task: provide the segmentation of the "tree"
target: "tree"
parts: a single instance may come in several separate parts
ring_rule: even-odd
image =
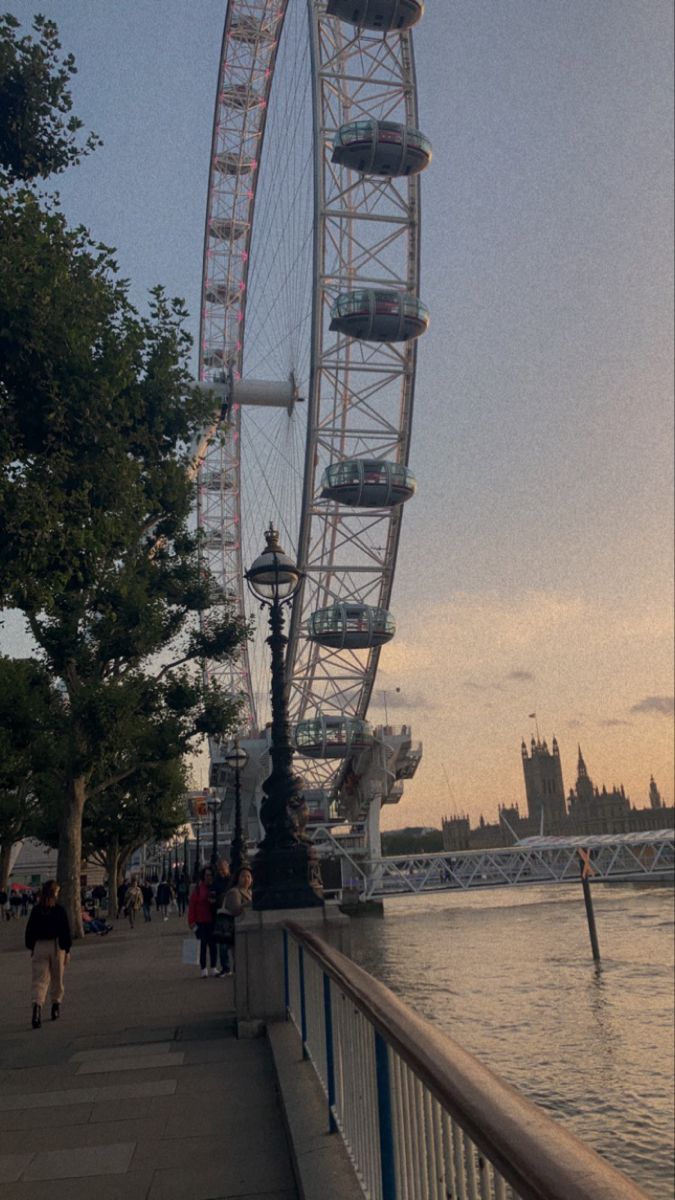
[[[105,870],[108,881],[108,912],[113,913],[116,902],[116,888],[132,854],[149,841],[168,841],[185,823],[185,793],[187,789],[186,767],[183,759],[173,759],[163,763],[159,768],[137,771],[128,784],[119,784],[106,790],[87,807],[83,829],[83,845],[87,858],[99,863]]]
[[[93,241],[85,229],[70,229],[61,211],[43,208],[31,190],[16,187],[0,197],[0,500],[4,536],[0,541],[0,601],[23,612],[59,701],[61,737],[58,789],[63,798],[58,835],[58,877],[75,932],[80,932],[79,883],[84,807],[103,792],[187,752],[204,734],[223,735],[236,722],[236,701],[202,682],[202,662],[231,658],[247,635],[247,626],[221,601],[214,606],[214,587],[189,520],[195,490],[187,472],[193,440],[212,417],[212,399],[193,385],[186,364],[191,341],[184,329],[185,307],[155,288],[147,315],[140,315],[129,302],[127,282],[119,278],[112,251]],[[37,169],[27,162],[11,166],[18,179]],[[41,174],[60,168],[36,151]]]
[[[40,664],[30,659],[15,660],[0,655],[0,888],[7,888],[12,845],[30,834],[39,778],[52,766],[54,750],[54,718],[58,716],[56,697],[47,674]]]
[[[36,16],[33,23],[36,40],[29,35],[18,37],[19,21],[10,13],[0,16],[0,166],[8,182],[26,182],[63,171],[97,146],[100,142],[95,134],[89,134],[84,145],[78,145],[77,136],[83,126],[81,120],[71,114],[72,102],[69,85],[76,68],[73,56],[69,55],[61,61],[59,57],[60,46],[57,25],[41,16]]]

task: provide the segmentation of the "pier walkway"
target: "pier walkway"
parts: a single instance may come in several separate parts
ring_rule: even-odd
[[[75,943],[66,975],[66,993],[59,1022],[45,1020],[40,1030],[30,1028],[30,964],[23,942],[25,919],[0,924],[0,1191],[4,1200],[189,1200],[296,1200],[297,1192],[279,1102],[270,1045],[266,1039],[239,1041],[234,1037],[232,978],[201,978],[197,968],[181,965],[182,940],[188,933],[186,923],[174,916],[166,922],[139,923],[133,932],[121,920],[106,938],[88,937]]]

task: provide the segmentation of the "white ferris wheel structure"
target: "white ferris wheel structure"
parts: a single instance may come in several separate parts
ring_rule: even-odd
[[[430,320],[420,297],[420,172],[431,159],[431,147],[419,128],[412,28],[424,13],[421,0],[229,0],[225,18],[212,139],[204,246],[198,377],[223,400],[218,423],[204,433],[197,455],[198,519],[205,563],[216,584],[214,602],[247,614],[244,572],[261,551],[264,531],[271,521],[305,577],[289,618],[287,662],[289,711],[306,788],[331,794],[372,735],[366,719],[382,646],[396,634],[391,598],[404,506],[416,489],[409,463],[418,339]],[[242,736],[255,736],[268,720],[268,664],[264,628],[235,664],[209,666],[209,674],[242,700]]]

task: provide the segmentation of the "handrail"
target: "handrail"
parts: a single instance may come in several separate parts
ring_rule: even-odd
[[[452,1039],[414,1011],[385,986],[337,950],[291,920],[285,925],[290,934],[349,998],[438,1101],[523,1200],[647,1200],[646,1193],[584,1143],[549,1116]]]

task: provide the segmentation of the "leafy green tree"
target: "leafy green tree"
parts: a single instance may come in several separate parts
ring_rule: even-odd
[[[34,36],[19,36],[20,23],[11,13],[0,15],[0,168],[7,183],[27,182],[61,172],[95,148],[99,141],[95,134],[89,134],[81,146],[77,138],[84,125],[72,112],[72,99],[69,86],[76,69],[73,55],[60,59],[61,48],[56,25],[39,14],[33,21]]]
[[[46,671],[39,663],[30,659],[16,660],[0,655],[0,888],[7,888],[11,851],[14,843],[29,835],[37,802],[36,790],[40,779],[53,765],[54,747],[53,736],[59,713],[58,700]]]
[[[232,658],[247,635],[246,625],[222,601],[213,607],[214,587],[189,520],[195,490],[189,478],[190,446],[212,416],[212,399],[193,385],[186,365],[191,343],[184,329],[185,307],[155,288],[146,316],[133,307],[111,251],[92,240],[85,229],[70,229],[61,211],[45,208],[29,189],[17,187],[0,196],[0,537],[0,604],[22,611],[59,700],[60,743],[58,772],[42,785],[47,800],[51,789],[60,796],[58,877],[75,932],[81,932],[78,897],[85,805],[108,790],[185,753],[206,734],[225,734],[236,721],[236,702],[215,687],[202,684],[202,662]],[[19,180],[61,169],[78,154],[66,135],[56,166],[47,149],[55,111],[63,111],[67,88],[61,71],[61,91],[51,92],[35,118],[43,136],[34,136],[32,160],[22,139],[7,133],[0,146],[19,147],[22,160],[3,149],[5,167]]]
[[[125,784],[114,785],[98,795],[87,807],[83,828],[83,846],[87,859],[97,862],[104,868],[108,881],[108,911],[113,914],[116,903],[116,888],[132,854],[143,845],[152,841],[162,842],[171,838],[185,823],[185,793],[187,789],[187,771],[184,759],[172,759],[153,769],[141,769]]]

